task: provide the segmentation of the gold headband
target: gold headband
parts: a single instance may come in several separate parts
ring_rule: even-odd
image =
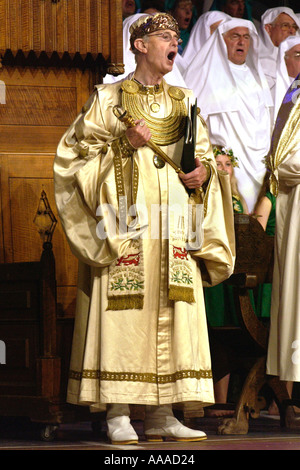
[[[134,41],[138,38],[141,38],[150,33],[154,32],[158,30],[172,30],[176,32],[179,38],[180,34],[179,26],[177,22],[170,14],[164,13],[156,13],[158,14],[146,16],[139,19],[131,25],[129,31],[131,35],[130,38],[131,49],[134,45]]]

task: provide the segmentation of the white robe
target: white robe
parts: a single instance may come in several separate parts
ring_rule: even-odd
[[[186,66],[192,62],[194,58],[199,52],[205,43],[211,35],[211,26],[217,22],[220,22],[220,24],[232,18],[225,13],[220,11],[210,11],[201,15],[193,27],[190,34],[188,42],[182,54],[182,56],[185,62]]]
[[[193,62],[187,69],[184,77],[186,82],[196,95],[201,112],[208,125],[210,137],[213,144],[231,148],[238,160],[239,166],[236,170],[240,192],[246,200],[250,213],[253,209],[265,173],[264,158],[267,154],[269,149],[271,132],[271,116],[270,109],[274,106],[269,88],[258,59],[258,36],[254,25],[246,20],[233,19],[227,21],[219,26],[214,34],[208,40]],[[247,27],[251,36],[251,43],[245,65],[236,66],[227,59],[227,49],[223,37],[224,33],[238,26]]]
[[[163,209],[153,220],[152,209],[171,207],[172,196],[177,197],[181,205],[188,204],[188,195],[175,170],[168,164],[158,170],[153,163],[154,152],[147,146],[138,149],[132,157],[118,155],[114,149],[119,137],[124,134],[126,127],[113,115],[113,106],[121,103],[121,81],[113,84],[98,86],[80,115],[61,139],[54,164],[56,202],[65,232],[72,250],[79,261],[78,294],[68,393],[68,402],[104,409],[107,403],[127,403],[155,405],[187,401],[198,401],[211,404],[214,400],[209,347],[201,274],[199,267],[200,260],[206,265],[207,280],[213,284],[229,277],[233,271],[234,257],[234,233],[232,207],[228,175],[218,177],[205,125],[198,119],[196,155],[213,165],[207,200],[207,211],[203,221],[204,236],[202,248],[186,258],[177,257],[182,267],[187,263],[190,269],[191,279],[177,278],[177,282],[184,282],[189,289],[190,279],[194,282],[195,302],[169,299],[170,273],[177,274],[169,262],[176,260],[167,237],[169,220]],[[120,174],[128,198],[135,187],[132,183],[135,163],[138,173],[137,202],[144,211],[137,220],[148,214],[148,224],[137,224],[136,231],[128,232],[122,238],[115,233],[110,223],[106,226],[112,231],[105,237],[105,231],[99,232],[100,217],[97,209],[118,208],[120,183]],[[131,300],[136,291],[131,289],[135,272],[135,260],[140,268],[141,292],[144,304],[138,307],[122,302],[122,309],[109,307],[109,295],[112,287],[121,281],[118,301],[123,293]],[[141,235],[143,227],[150,228],[141,249],[127,270],[127,249],[135,235]],[[164,91],[155,95],[160,107],[159,116],[163,118],[170,115],[173,107],[168,91],[168,85],[164,82]],[[182,153],[183,137],[178,142],[162,147],[168,156],[179,165]],[[145,110],[151,113],[146,95],[139,95]],[[192,91],[180,89],[185,99],[193,100]],[[112,278],[111,273],[117,271],[118,278]],[[220,180],[224,188],[223,199]]]
[[[268,152],[270,141],[270,133],[271,123],[269,110],[262,100],[261,91],[250,69],[245,64],[240,66],[230,64],[236,83],[240,99],[240,105],[238,111],[220,113],[208,115],[207,122],[211,137],[212,143],[231,147],[238,160],[239,166],[235,168],[235,172],[239,185],[239,189],[246,201],[249,212],[253,209],[258,196],[265,173],[265,164],[263,158]]]
[[[275,86],[276,82],[276,67],[279,49],[279,47],[274,45],[268,33],[265,28],[265,25],[273,23],[280,14],[284,13],[290,16],[300,28],[300,23],[299,19],[291,8],[285,7],[277,7],[266,10],[261,19],[261,24],[259,32],[260,40],[260,44],[259,57],[265,74],[271,90]]]
[[[286,39],[280,44],[279,49],[277,60],[276,76],[276,80],[274,86],[271,90],[273,96],[274,102],[274,124],[275,124],[277,117],[278,112],[282,103],[284,97],[288,89],[293,81],[295,77],[289,77],[285,61],[285,54],[292,48],[300,43],[300,36],[291,36]]]

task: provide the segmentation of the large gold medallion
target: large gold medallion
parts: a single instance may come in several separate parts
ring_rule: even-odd
[[[187,111],[184,100],[185,96],[184,92],[180,89],[174,86],[169,87],[164,80],[159,86],[151,87],[147,87],[133,80],[125,80],[122,84],[122,105],[135,120],[143,119],[151,131],[152,141],[158,145],[165,146],[172,144],[178,141],[183,137],[185,130]],[[154,117],[144,110],[143,101],[143,96],[154,94],[154,101],[149,105],[150,109],[153,113],[157,113],[161,110],[161,105],[155,96],[164,92],[165,89],[171,99],[171,109],[169,114],[165,117]]]
[[[169,94],[171,98],[175,99],[180,101],[184,99],[185,95],[183,91],[177,87],[173,86],[171,86],[168,91]]]
[[[139,87],[138,83],[132,80],[125,80],[122,84],[122,88],[126,93],[135,94],[139,91]]]

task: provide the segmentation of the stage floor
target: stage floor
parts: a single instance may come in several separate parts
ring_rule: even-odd
[[[102,458],[113,458],[120,453],[127,456],[136,455],[136,451],[144,451],[142,455],[157,455],[156,451],[166,453],[171,455],[175,453],[181,456],[185,453],[198,455],[198,451],[211,450],[300,450],[300,433],[280,427],[279,417],[270,417],[266,412],[262,412],[259,418],[249,420],[249,431],[247,435],[217,435],[218,418],[198,418],[195,427],[206,432],[208,440],[192,443],[180,443],[172,441],[167,441],[160,443],[149,443],[145,441],[143,434],[143,425],[141,421],[134,421],[133,424],[140,438],[139,445],[119,446],[109,444],[106,438],[105,425],[97,433],[92,428],[91,423],[87,422],[71,424],[61,424],[55,432],[55,437],[49,442],[42,440],[39,434],[31,423],[22,424],[19,420],[2,420],[0,442],[0,450],[9,450],[13,451],[20,450],[98,450],[105,451]]]

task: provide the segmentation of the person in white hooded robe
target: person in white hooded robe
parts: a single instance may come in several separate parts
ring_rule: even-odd
[[[271,111],[273,103],[267,81],[258,59],[258,35],[252,21],[234,18],[218,26],[215,34],[208,40],[192,63],[187,69],[184,77],[187,84],[194,92],[197,97],[201,113],[208,125],[211,142],[215,145],[230,146],[239,160],[239,167],[236,172],[240,190],[246,201],[250,214],[253,209],[265,174],[265,165],[263,160],[269,149],[271,130]],[[245,34],[240,35],[238,31],[237,37],[229,38],[233,46],[234,57],[231,57],[224,36],[235,32],[241,28]]]
[[[232,18],[229,15],[223,12],[219,11],[210,11],[205,13],[200,16],[195,24],[192,29],[190,35],[188,42],[183,52],[182,56],[186,65],[189,65],[193,60],[196,55],[200,50],[219,25],[225,21],[226,21]]]
[[[276,66],[279,48],[280,43],[289,36],[299,34],[300,21],[292,9],[287,7],[275,7],[277,8],[272,8],[265,11],[261,18],[261,25],[259,33],[260,39],[260,46],[259,57],[265,74],[271,89],[275,85],[276,73]]]
[[[274,99],[274,124],[276,121],[277,115],[283,99],[287,91],[291,84],[300,72],[300,36],[296,35],[297,36],[291,36],[286,39],[280,44],[279,49],[277,62],[276,83],[271,91]]]

